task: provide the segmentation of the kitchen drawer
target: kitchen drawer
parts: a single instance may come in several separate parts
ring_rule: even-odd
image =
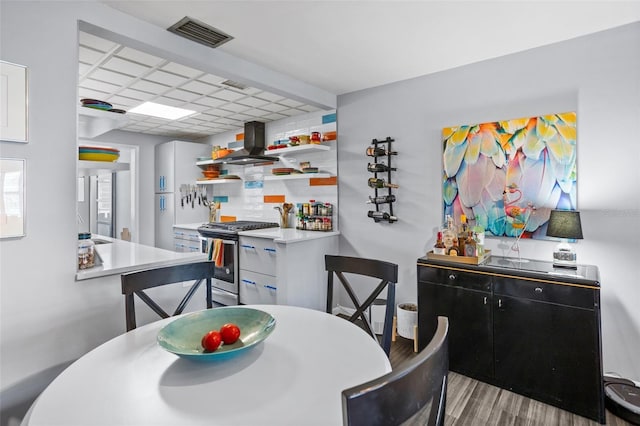
[[[263,238],[247,237],[241,236],[239,243],[239,261],[240,268],[246,270],[268,275],[276,276],[276,247],[273,239]]]
[[[195,230],[189,230],[177,228],[178,229],[174,229],[174,238],[189,241],[199,241],[200,239],[200,234]]]
[[[597,290],[569,285],[560,283],[556,284],[503,277],[494,277],[494,293],[495,297],[506,296],[543,302],[552,303],[589,309],[594,309],[595,301],[595,292]]]
[[[479,274],[471,272],[464,272],[454,269],[418,266],[418,280],[424,282],[428,282],[453,286],[457,286],[480,291],[491,291],[491,276],[484,274]]]
[[[174,239],[174,250],[177,252],[200,252],[200,242],[178,239]]]
[[[275,276],[263,274],[244,270],[240,270],[240,276],[239,285],[240,303],[245,304],[277,304],[277,289]]]

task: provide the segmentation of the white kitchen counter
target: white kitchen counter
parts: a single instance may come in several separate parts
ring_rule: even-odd
[[[76,275],[76,281],[111,275],[117,275],[127,272],[143,269],[162,266],[167,266],[204,260],[207,260],[207,255],[200,253],[181,253],[107,237],[93,234],[93,239],[97,240],[110,241],[110,243],[100,244],[96,244],[95,248],[102,261],[102,265],[87,269],[78,271]]]
[[[187,229],[196,231],[198,227],[204,226],[202,225],[205,223],[199,222],[197,223],[181,224],[177,224],[173,225],[173,228],[176,229]]]
[[[316,239],[320,239],[340,235],[340,231],[308,231],[298,230],[294,228],[265,228],[267,229],[262,229],[247,231],[242,231],[238,233],[241,236],[247,236],[252,237],[273,239],[275,243],[281,243],[285,244],[309,241]]]

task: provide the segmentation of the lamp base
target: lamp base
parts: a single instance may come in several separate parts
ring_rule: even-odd
[[[570,249],[560,248],[553,253],[553,267],[560,267],[564,268],[577,269],[577,257],[575,252]]]

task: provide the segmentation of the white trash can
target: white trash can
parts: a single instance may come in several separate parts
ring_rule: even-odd
[[[403,337],[414,340],[414,328],[417,324],[417,305],[413,303],[400,303],[397,307],[397,334]]]

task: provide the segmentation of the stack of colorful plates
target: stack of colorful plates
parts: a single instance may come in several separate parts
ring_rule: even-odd
[[[79,160],[114,162],[119,158],[119,151],[118,149],[102,147],[80,146],[79,149]]]
[[[275,175],[287,175],[291,174],[294,170],[293,168],[273,168],[272,170],[272,174]]]
[[[112,104],[102,101],[93,99],[89,99],[85,98],[86,99],[81,99],[82,106],[85,107],[96,109],[105,110],[110,110],[113,108]]]

